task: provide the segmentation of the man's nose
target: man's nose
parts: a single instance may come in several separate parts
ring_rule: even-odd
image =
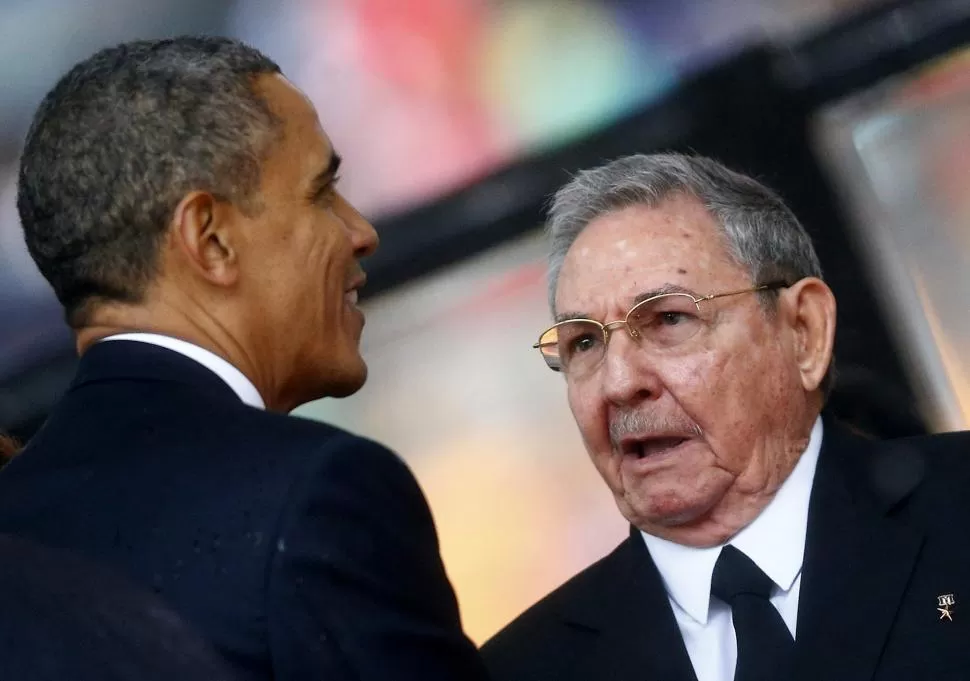
[[[379,238],[374,226],[357,211],[355,207],[344,199],[342,199],[341,216],[349,232],[355,255],[358,259],[369,256],[376,251],[379,245]]]
[[[611,403],[618,405],[627,405],[658,398],[662,391],[662,383],[651,358],[630,334],[624,324],[621,322],[608,325],[612,328],[600,372],[605,396]]]

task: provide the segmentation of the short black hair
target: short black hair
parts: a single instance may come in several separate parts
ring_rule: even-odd
[[[17,204],[29,252],[64,307],[68,323],[77,329],[87,322],[93,301],[139,302],[157,272],[159,244],[176,206],[188,191],[201,190],[238,204],[244,211],[256,210],[260,167],[272,135],[279,132],[279,121],[254,86],[258,75],[280,73],[279,66],[257,50],[229,37],[183,36],[169,39],[133,41],[101,50],[72,68],[42,100],[27,135],[20,165]]]

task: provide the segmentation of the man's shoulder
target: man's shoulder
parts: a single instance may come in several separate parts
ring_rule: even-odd
[[[862,436],[839,424],[830,424],[822,444],[823,453],[827,452],[832,461],[838,461],[852,475],[899,476],[921,482],[938,478],[947,478],[952,476],[970,475],[970,431],[958,431],[890,439],[874,439]]]
[[[970,431],[954,431],[885,441],[891,445],[909,446],[920,451],[937,454],[949,457],[958,456],[970,453]],[[953,462],[960,463],[960,461]]]
[[[159,468],[194,472],[198,476],[217,476],[223,471],[227,484],[289,485],[295,476],[308,475],[321,466],[340,460],[356,467],[398,465],[399,457],[379,443],[333,424],[254,408],[231,396],[195,391],[177,382],[157,382],[148,390],[134,390],[116,382],[69,393],[25,450],[25,460],[38,467],[57,465],[65,458],[91,465],[121,467],[148,475],[159,475]]]
[[[888,441],[884,444],[888,451],[894,452],[899,456],[906,456],[908,452],[914,459],[918,460],[924,475],[924,482],[932,487],[939,486],[954,487],[963,491],[970,482],[970,431],[955,431],[943,433]]]
[[[522,670],[532,669],[536,672],[549,673],[548,665],[554,663],[554,651],[564,652],[572,632],[582,632],[588,628],[583,614],[598,611],[601,594],[621,571],[620,565],[632,549],[632,538],[628,538],[609,554],[572,577],[526,610],[484,644],[481,651],[496,680],[513,677],[532,678]]]
[[[287,415],[244,407],[235,419],[222,425],[223,436],[227,445],[231,442],[234,446],[224,446],[223,451],[245,451],[247,457],[267,458],[273,466],[286,467],[288,463],[304,469],[320,464],[332,465],[335,460],[345,461],[355,467],[379,466],[383,464],[403,465],[401,458],[389,448],[375,440],[326,422],[295,415]]]
[[[303,445],[316,445],[337,441],[350,443],[370,441],[365,437],[353,433],[339,426],[323,421],[300,416],[277,413],[253,408],[240,404],[239,417],[234,424],[225,424],[231,426],[242,426],[247,432],[247,436],[267,440]]]
[[[874,449],[874,460],[879,462],[907,464],[911,467],[917,466],[926,482],[942,482],[965,478],[970,475],[970,431],[955,431],[950,432],[879,441]]]
[[[888,507],[897,509],[931,527],[958,524],[962,526],[970,524],[970,505],[966,501],[965,491],[970,485],[970,432],[960,431],[872,442],[867,454],[858,460],[863,466],[851,470],[862,475],[881,500],[889,500]]]

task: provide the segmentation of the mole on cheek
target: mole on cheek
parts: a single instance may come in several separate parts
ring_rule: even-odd
[[[678,268],[677,271],[678,274],[682,275],[686,275],[688,274],[687,270],[680,268]]]

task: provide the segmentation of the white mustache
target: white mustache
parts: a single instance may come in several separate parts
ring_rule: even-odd
[[[615,413],[609,422],[609,435],[613,446],[619,446],[620,441],[627,436],[640,436],[651,433],[682,434],[686,436],[701,437],[703,433],[702,429],[695,423],[689,419],[658,415],[651,415],[641,411],[624,411]]]

